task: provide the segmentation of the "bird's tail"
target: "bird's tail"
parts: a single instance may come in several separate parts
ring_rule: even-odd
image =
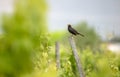
[[[80,36],[84,37],[84,35],[80,33],[77,34],[82,35]]]

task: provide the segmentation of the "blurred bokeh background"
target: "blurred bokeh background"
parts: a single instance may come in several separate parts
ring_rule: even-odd
[[[120,49],[120,0],[0,0],[0,77],[79,77],[76,65],[68,39],[70,35],[67,29],[67,25],[70,24],[78,31],[85,35],[84,38],[80,36],[74,37],[76,44],[79,56],[81,59],[84,71],[87,77],[120,77]],[[60,45],[60,61],[61,65],[59,70],[56,69],[55,46],[55,41],[58,41]]]

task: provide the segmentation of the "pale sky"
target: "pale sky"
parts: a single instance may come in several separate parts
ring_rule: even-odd
[[[49,13],[48,15],[49,21],[48,21],[50,26],[49,26],[50,31],[52,31],[65,30],[67,26],[68,23],[73,24],[73,25],[78,23],[82,21],[87,21],[89,24],[94,26],[94,27],[100,35],[103,35],[103,37],[107,37],[105,36],[110,33],[110,34],[112,33],[116,35],[120,35],[120,0],[47,0],[49,5]]]
[[[86,21],[87,22],[95,28],[100,35],[104,35],[102,37],[106,38],[106,34],[110,33],[114,33],[116,35],[120,36],[120,0],[47,0],[49,12],[48,10],[48,20],[49,30],[51,31],[66,30],[67,28],[67,24],[73,24],[73,25],[78,23],[82,21]],[[10,13],[14,12],[13,11],[13,0],[0,0],[0,14],[5,12]]]
[[[0,14],[3,13],[12,13],[13,11],[13,0],[0,0]]]

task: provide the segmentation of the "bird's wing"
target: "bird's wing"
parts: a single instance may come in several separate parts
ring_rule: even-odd
[[[70,30],[76,34],[78,34],[78,32],[74,29],[71,27]]]
[[[69,28],[72,33],[76,35],[77,34],[78,34],[84,37],[84,35],[76,31],[74,28],[71,27]]]

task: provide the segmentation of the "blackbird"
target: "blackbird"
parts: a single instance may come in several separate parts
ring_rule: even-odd
[[[80,36],[84,37],[84,35],[78,32],[74,29],[72,28],[70,24],[68,26],[68,30],[71,34],[76,35],[82,35]]]

